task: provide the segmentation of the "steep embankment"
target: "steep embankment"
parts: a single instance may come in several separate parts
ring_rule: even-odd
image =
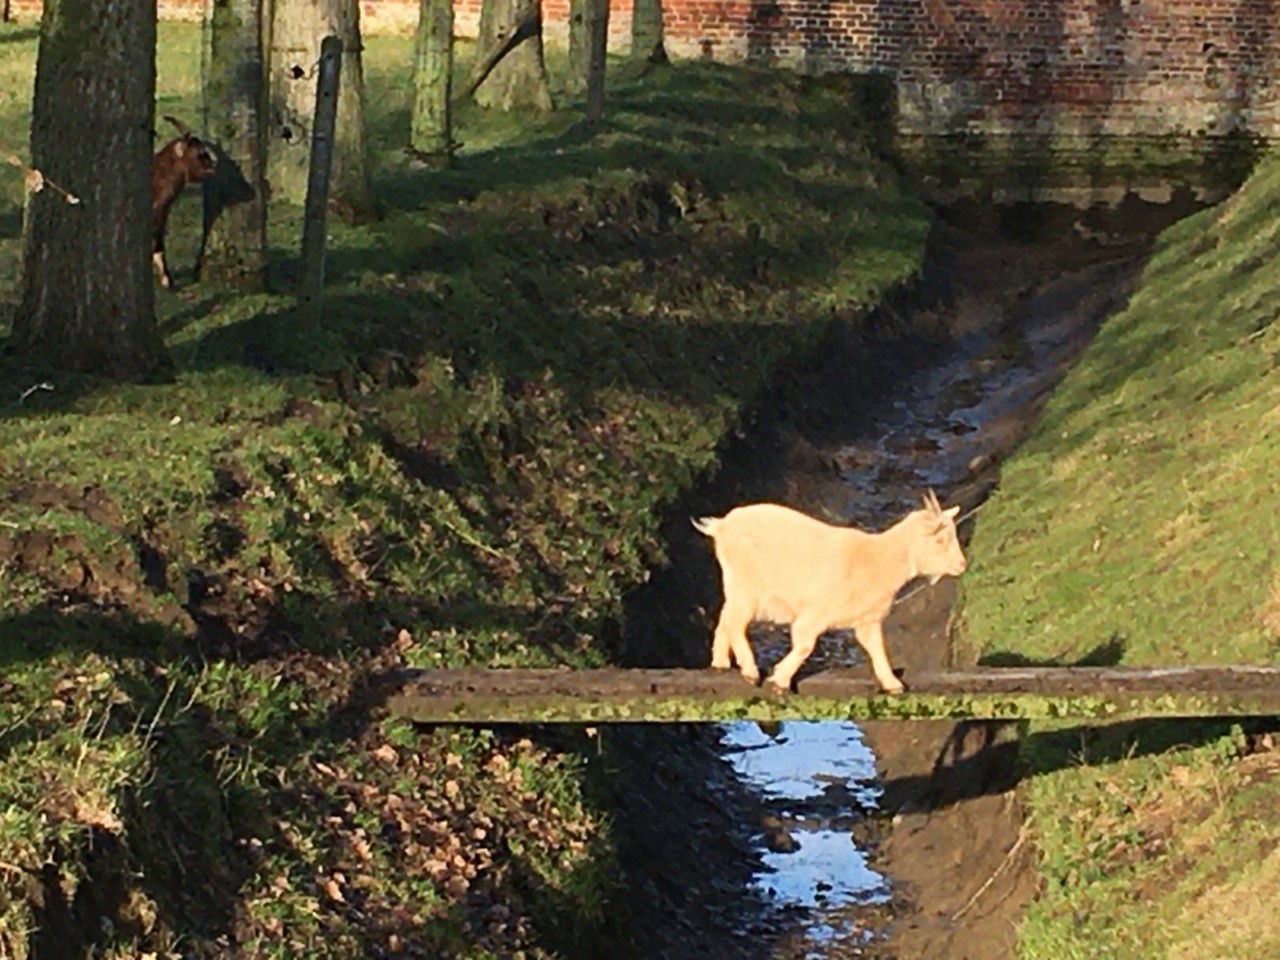
[[[139,388],[72,380],[4,358],[0,404],[0,956],[268,956],[577,957],[626,948],[627,902],[616,897],[611,805],[596,773],[609,759],[584,733],[424,731],[370,720],[372,680],[399,665],[593,664],[616,656],[622,597],[662,561],[661,510],[690,488],[781,369],[821,345],[835,317],[853,315],[918,269],[928,219],[876,154],[855,83],[692,64],[614,83],[607,126],[584,136],[572,110],[523,125],[470,113],[460,118],[460,163],[444,174],[410,169],[400,149],[407,129],[407,41],[370,39],[365,53],[377,190],[389,210],[378,226],[334,230],[324,328],[300,335],[285,296],[246,298],[198,284],[160,302],[177,373],[173,383]],[[159,68],[163,109],[194,117],[195,28],[163,24]],[[4,190],[0,279],[15,277],[18,190]],[[0,104],[0,148],[22,156],[28,102]],[[33,37],[13,32],[0,47],[0,72],[31,77]],[[177,209],[172,260],[187,283],[197,202]],[[297,210],[272,209],[278,265],[296,242]]]
[[[1050,401],[1034,437],[1004,466],[999,489],[979,518],[963,589],[963,643],[985,663],[1273,663],[1280,659],[1280,244],[1280,161],[1269,159],[1232,198],[1165,231],[1126,310],[1110,319]],[[1019,956],[1044,960],[1216,957],[1255,960],[1280,955],[1280,926],[1273,902],[1280,867],[1280,754],[1274,752],[1274,719],[1257,723],[1140,723],[1060,730],[1035,728],[1022,743],[1028,776],[1029,836],[1038,850],[1043,891],[1021,926]]]

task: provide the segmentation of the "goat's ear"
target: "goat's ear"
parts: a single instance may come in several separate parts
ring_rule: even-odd
[[[954,519],[959,513],[961,507],[957,505],[943,511],[943,516],[949,519]]]
[[[187,145],[185,138],[175,142],[174,149],[174,156],[179,159],[182,159],[185,155]]]

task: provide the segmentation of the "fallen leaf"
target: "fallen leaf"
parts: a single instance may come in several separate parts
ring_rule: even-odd
[[[326,880],[322,885],[325,892],[333,901],[340,903],[346,902],[339,883],[332,877]]]

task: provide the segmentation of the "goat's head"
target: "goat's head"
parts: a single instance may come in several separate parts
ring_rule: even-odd
[[[943,576],[960,576],[967,568],[967,560],[957,537],[956,519],[960,509],[957,505],[944,510],[931,489],[923,498],[923,508],[915,512],[917,532],[913,553],[913,558],[919,575],[926,576],[934,583]]]
[[[200,183],[211,179],[216,172],[216,161],[213,154],[205,143],[193,134],[187,126],[172,116],[165,115],[165,119],[175,126],[182,136],[171,144],[173,156],[184,183]]]

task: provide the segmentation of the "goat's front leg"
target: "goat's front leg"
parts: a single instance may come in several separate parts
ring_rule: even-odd
[[[887,693],[898,694],[905,692],[905,686],[894,674],[887,655],[881,621],[861,625],[856,628],[855,635],[857,640],[869,657],[874,674],[882,689]]]
[[[778,690],[787,693],[791,690],[795,675],[816,649],[817,642],[825,627],[824,623],[801,614],[791,625],[791,649],[783,659],[776,664],[767,681]]]

